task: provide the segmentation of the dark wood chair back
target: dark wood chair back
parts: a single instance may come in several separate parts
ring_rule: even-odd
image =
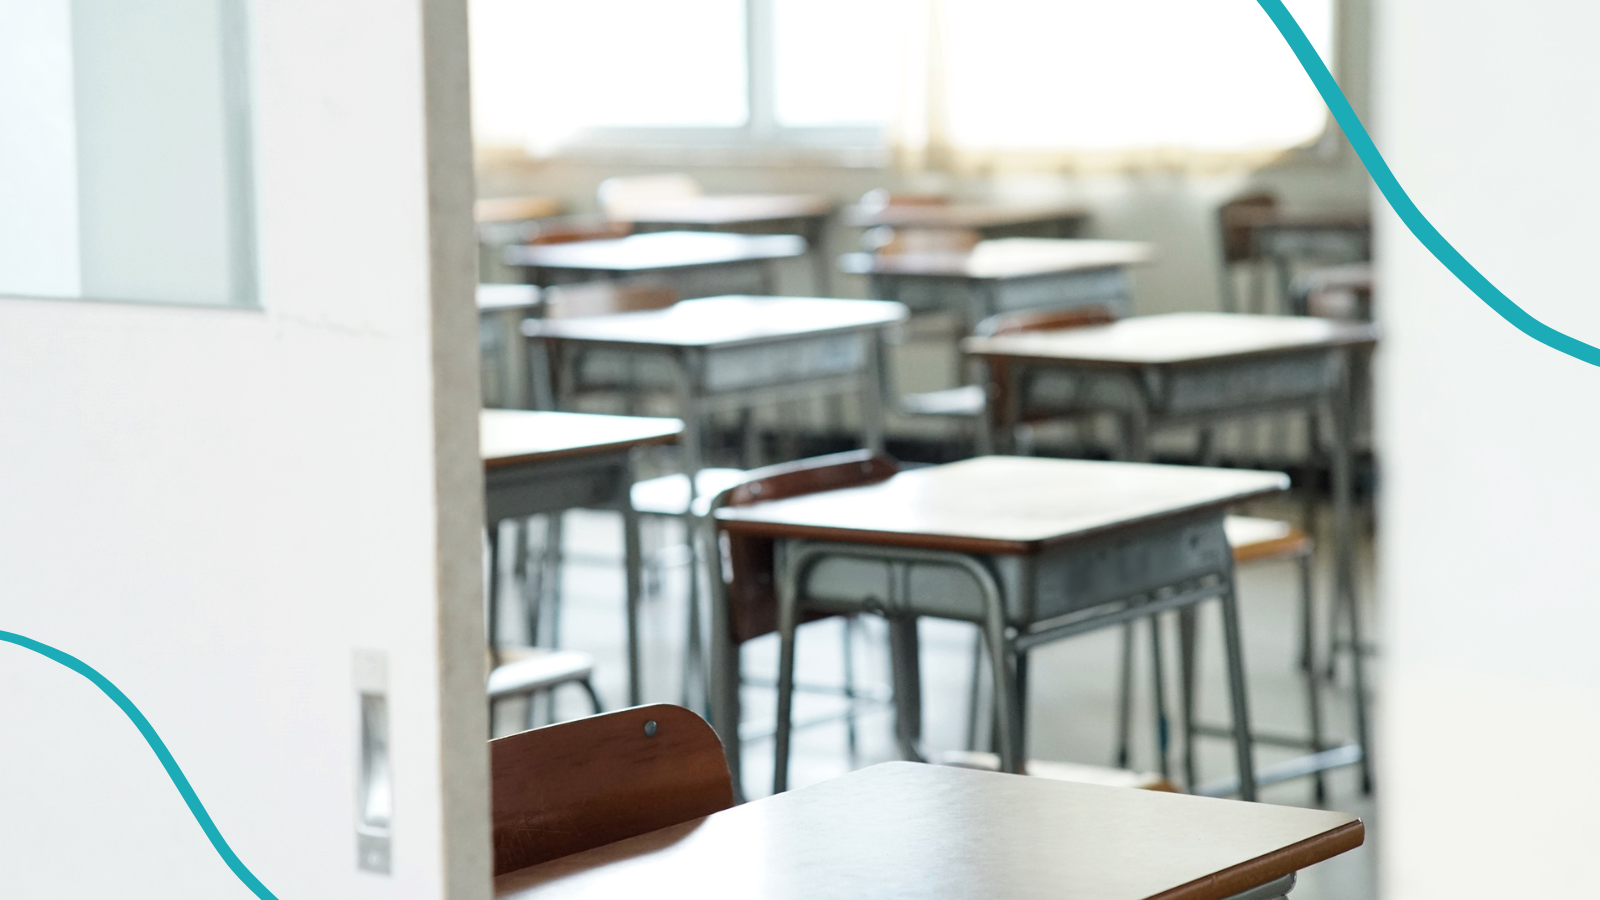
[[[899,463],[890,456],[859,450],[791,462],[751,471],[747,480],[715,498],[712,507],[744,505],[879,482],[899,472]],[[723,573],[726,593],[730,635],[736,644],[777,630],[777,601],[775,575],[774,540],[721,533],[727,564]]]
[[[661,309],[675,305],[680,299],[678,292],[669,287],[638,285],[624,285],[606,281],[551,286],[543,291],[545,317],[552,319],[572,318]]]
[[[524,243],[537,246],[570,243],[585,241],[618,239],[628,236],[632,229],[627,223],[613,222],[568,220],[540,222],[529,234]]]
[[[975,327],[975,334],[984,337],[1006,336],[1030,332],[1058,330],[1096,325],[1110,324],[1118,319],[1113,311],[1106,307],[1096,305],[1068,309],[1046,310],[1033,310],[995,315],[983,320]]]
[[[733,806],[734,794],[722,745],[710,726],[695,713],[678,706],[659,704],[626,709],[531,730],[490,741],[492,827],[495,876],[714,813]]]
[[[1272,216],[1277,210],[1278,202],[1276,196],[1267,192],[1257,192],[1234,198],[1221,206],[1218,213],[1224,263],[1236,263],[1254,258],[1253,230],[1255,225]]]

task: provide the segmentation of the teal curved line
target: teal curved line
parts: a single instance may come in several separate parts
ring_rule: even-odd
[[[37,653],[76,672],[90,681],[112,700],[132,721],[154,752],[214,848],[235,875],[261,900],[279,900],[240,860],[223,837],[165,744],[143,714],[123,692],[92,667],[75,657],[48,645],[12,632],[0,631],[0,641],[9,642]]]
[[[1280,0],[1257,0],[1260,6],[1272,20],[1293,51],[1352,145],[1372,179],[1401,220],[1413,234],[1450,272],[1500,316],[1524,334],[1549,347],[1591,365],[1600,365],[1600,348],[1572,337],[1541,322],[1512,301],[1463,257],[1437,230],[1415,205],[1401,186],[1319,55]]]

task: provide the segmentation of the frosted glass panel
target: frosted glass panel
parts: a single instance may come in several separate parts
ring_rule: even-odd
[[[211,305],[253,306],[255,285],[243,0],[0,0],[0,191],[0,295],[66,297]]]

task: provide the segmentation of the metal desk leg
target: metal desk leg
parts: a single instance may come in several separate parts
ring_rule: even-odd
[[[1254,802],[1257,798],[1245,669],[1236,592],[1231,562],[1224,573],[1225,583],[1220,598],[1223,611],[1224,634],[1229,678],[1230,701],[1241,799]]]
[[[683,518],[686,538],[690,553],[687,596],[690,607],[691,630],[686,648],[684,682],[686,699],[693,668],[700,663],[699,605],[701,601],[701,543],[702,523],[695,511],[698,494],[697,476],[704,464],[703,449],[707,423],[699,389],[699,377],[703,363],[700,357],[683,350],[672,357],[678,414],[685,425],[679,441],[682,471],[688,482],[689,501]],[[713,569],[712,578],[719,578],[718,569]]]
[[[1334,609],[1338,610],[1342,604],[1349,623],[1357,735],[1362,750],[1361,767],[1363,793],[1371,793],[1372,777],[1364,669],[1363,642],[1358,599],[1355,584],[1354,535],[1352,511],[1353,487],[1353,393],[1351,387],[1351,358],[1347,351],[1342,357],[1332,407],[1334,451],[1333,455],[1334,527],[1336,554]]]
[[[548,614],[540,617],[541,621],[548,621],[549,627],[546,639],[549,647],[557,648],[561,645],[560,634],[562,595],[562,574],[563,560],[562,556],[564,511],[546,514],[547,526],[543,561],[541,567],[542,574],[539,592],[548,609]]]
[[[778,629],[780,641],[779,664],[777,682],[777,705],[773,783],[773,794],[781,793],[787,790],[791,732],[796,629],[798,621],[798,588],[794,560],[781,560],[778,576]]]
[[[1179,629],[1180,700],[1184,727],[1184,784],[1186,790],[1194,791],[1198,784],[1197,732],[1196,711],[1197,660],[1196,651],[1198,620],[1198,609],[1190,605],[1178,611]]]
[[[1308,725],[1312,754],[1319,753],[1325,749],[1322,728],[1322,719],[1319,680],[1312,660],[1315,642],[1314,625],[1315,613],[1313,599],[1313,555],[1306,551],[1297,560],[1301,597],[1303,676],[1306,683]],[[1314,800],[1320,805],[1326,802],[1326,778],[1320,769],[1314,775]]]
[[[1162,623],[1160,614],[1148,617],[1151,638],[1153,698],[1154,704],[1158,771],[1162,778],[1170,781],[1170,728],[1165,696],[1164,653],[1162,635]]]
[[[1124,769],[1129,768],[1131,757],[1132,702],[1134,645],[1134,632],[1132,623],[1122,625],[1121,660],[1119,671],[1119,685],[1117,731],[1116,767]]]
[[[812,217],[807,220],[804,230],[813,264],[814,289],[817,297],[832,297],[831,268],[826,246],[827,217]]]
[[[488,556],[488,569],[486,585],[486,642],[489,652],[491,669],[499,663],[496,637],[498,626],[498,602],[499,598],[498,581],[500,555],[498,535],[498,521],[489,521],[486,527],[486,533]],[[492,739],[494,735],[494,700],[487,699],[488,717],[488,736]]]
[[[642,666],[640,642],[639,610],[642,592],[642,559],[639,523],[639,517],[629,502],[625,500],[621,510],[624,528],[626,583],[627,648],[629,672],[629,704],[635,706],[642,702]]]
[[[733,634],[727,584],[721,579],[720,564],[713,564],[710,575],[710,635],[708,685],[708,701],[711,723],[721,739],[727,759],[736,802],[743,802],[742,763],[740,685],[741,681],[740,648]],[[709,557],[720,562],[720,549]]]
[[[885,413],[884,394],[886,387],[884,372],[886,357],[883,331],[874,331],[868,341],[867,352],[861,379],[860,394],[863,440],[865,448],[876,453],[883,452],[885,444]]]

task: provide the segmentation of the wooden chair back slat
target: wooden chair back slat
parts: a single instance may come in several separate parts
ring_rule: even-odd
[[[625,285],[607,281],[551,286],[544,291],[545,317],[552,319],[576,318],[661,309],[672,306],[680,300],[679,294],[671,287],[639,285]]]
[[[753,471],[745,482],[721,494],[712,506],[737,506],[880,482],[899,472],[899,463],[891,457],[864,449],[791,462]],[[737,644],[777,630],[775,544],[771,539],[722,534],[728,565],[725,575],[731,636]],[[816,613],[806,620],[825,617]]]
[[[1034,310],[994,315],[977,324],[974,334],[984,337],[1006,336],[1031,332],[1057,330],[1114,323],[1117,319],[1115,313],[1107,307],[1095,305],[1068,309],[1044,310]]]
[[[499,875],[701,817],[733,806],[734,794],[722,745],[709,725],[695,713],[678,706],[659,704],[627,709],[531,730],[490,741],[494,874]]]
[[[1224,260],[1225,264],[1248,260],[1254,258],[1253,230],[1255,225],[1270,217],[1277,211],[1278,203],[1276,196],[1267,192],[1258,192],[1237,197],[1223,204],[1218,213]]]

